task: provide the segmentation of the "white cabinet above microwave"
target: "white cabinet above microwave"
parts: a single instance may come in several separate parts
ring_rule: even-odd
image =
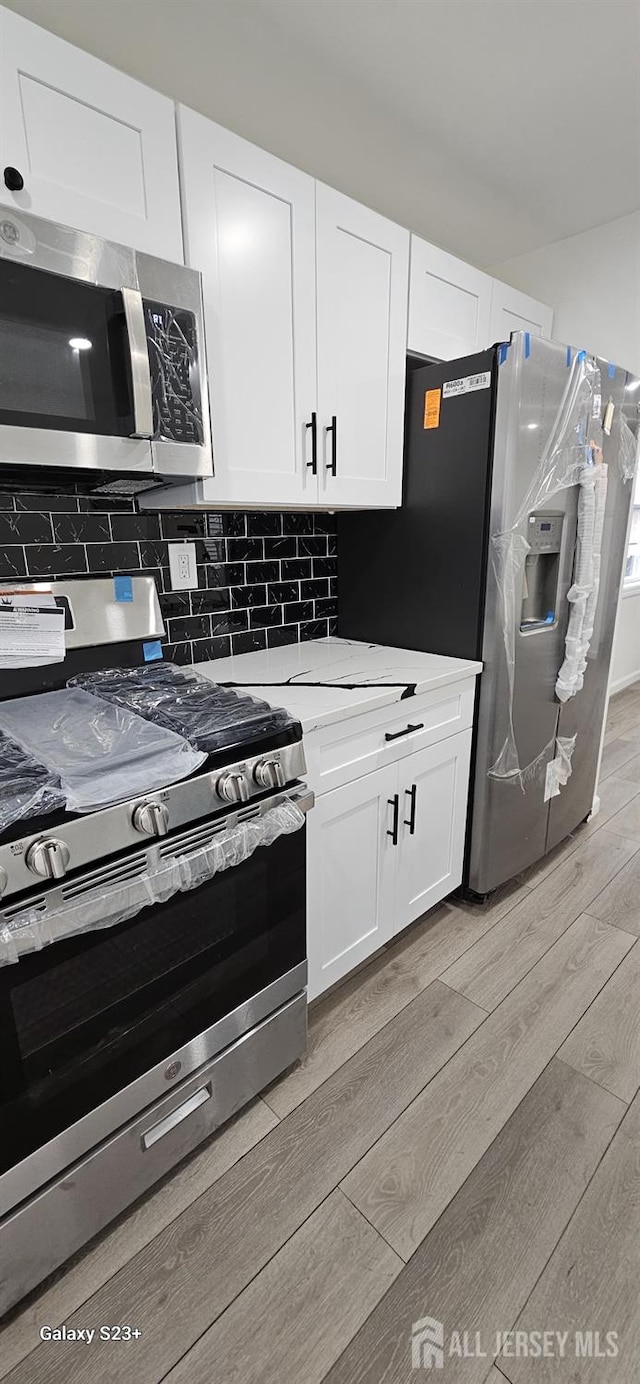
[[[177,478],[212,474],[200,276],[197,272],[20,212],[7,212],[0,223],[0,462],[4,478],[20,483],[26,468],[54,472],[59,482],[68,470],[91,488],[132,493]]]
[[[167,259],[183,261],[174,105],[168,98],[7,9],[0,6],[0,201],[15,211],[31,213]]]
[[[401,504],[409,232],[191,110],[179,108],[179,137],[187,262],[202,270],[215,470],[214,479],[163,498],[161,494],[149,497],[149,504],[275,506],[392,508]]]

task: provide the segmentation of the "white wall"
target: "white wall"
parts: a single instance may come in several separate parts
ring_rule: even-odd
[[[640,376],[640,216],[638,212],[493,267],[492,272],[498,277],[554,307],[553,337],[569,344],[595,352]],[[610,690],[614,692],[640,678],[640,590],[622,594],[616,628]]]
[[[640,211],[495,266],[491,270],[496,276],[554,307],[554,337],[576,347],[597,353],[640,376]]]

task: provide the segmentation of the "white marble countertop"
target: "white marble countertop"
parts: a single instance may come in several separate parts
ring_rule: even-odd
[[[372,709],[392,704],[406,698],[479,674],[483,665],[479,662],[335,638],[331,638],[265,650],[197,664],[197,671],[218,683],[245,687],[274,706],[284,707],[301,722],[305,733]]]

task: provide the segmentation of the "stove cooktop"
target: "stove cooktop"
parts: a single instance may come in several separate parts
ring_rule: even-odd
[[[0,894],[11,894],[34,885],[34,876],[52,879],[139,842],[141,837],[162,837],[187,823],[274,792],[299,779],[305,771],[301,726],[287,712],[199,677],[197,673],[167,663],[78,674],[69,685],[179,735],[207,758],[190,776],[149,793],[82,814],[68,811],[64,790],[51,762],[47,768],[6,735],[0,735]]]

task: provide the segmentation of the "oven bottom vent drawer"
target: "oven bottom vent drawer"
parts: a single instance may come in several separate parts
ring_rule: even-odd
[[[306,1045],[307,1019],[306,993],[301,993],[243,1036],[135,1119],[0,1222],[4,1272],[0,1285],[0,1316],[146,1191],[304,1053]]]

